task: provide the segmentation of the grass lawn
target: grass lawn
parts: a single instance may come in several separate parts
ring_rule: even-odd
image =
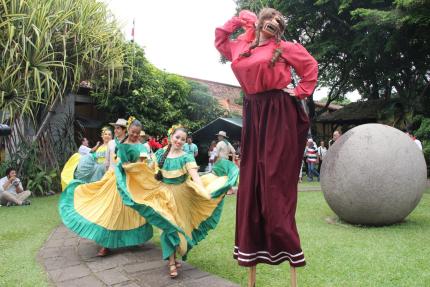
[[[307,266],[303,268],[298,268],[298,286],[430,286],[430,192],[428,189],[419,205],[404,223],[388,227],[357,227],[346,224],[327,224],[326,218],[335,216],[329,208],[320,192],[299,192],[298,211],[296,217],[301,239],[307,262]],[[228,197],[224,209],[221,222],[215,231],[210,233],[207,239],[200,243],[198,247],[191,251],[189,255],[189,262],[202,269],[246,286],[247,282],[247,269],[239,267],[232,257],[232,253],[234,238],[235,197]],[[289,265],[285,263],[277,266],[257,265],[257,286],[289,286]]]
[[[47,279],[44,269],[36,261],[36,256],[38,251],[54,228],[59,225],[60,221],[57,210],[57,204],[59,196],[53,196],[42,198],[31,198],[31,206],[15,207],[0,207],[0,216],[1,220],[0,233],[0,286],[48,286]]]
[[[298,269],[298,286],[430,286],[430,190],[426,191],[419,205],[404,223],[388,227],[357,227],[346,224],[327,224],[326,219],[335,216],[325,202],[321,192],[299,192],[299,204],[296,218],[308,266]],[[38,250],[52,230],[60,222],[57,212],[58,196],[34,199],[31,206],[24,207],[0,208],[0,216],[3,222],[0,232],[0,286],[47,286],[47,281],[42,267],[38,265],[35,258]],[[235,197],[230,195],[226,200],[221,222],[217,228],[189,254],[189,263],[201,269],[215,274],[245,286],[247,281],[247,269],[239,267],[232,257],[232,250],[234,239]],[[257,286],[289,286],[289,265],[285,263],[277,266],[257,265]],[[153,241],[159,241],[157,235]]]

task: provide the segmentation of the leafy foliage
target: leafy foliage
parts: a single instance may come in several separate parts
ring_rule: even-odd
[[[104,85],[109,88],[121,75],[124,50],[122,33],[108,11],[105,3],[94,0],[56,0],[49,1],[27,0],[2,0],[0,6],[0,108],[3,112],[2,117],[14,118],[22,115],[29,116],[35,120],[40,117],[39,113],[44,112],[45,107],[51,105],[66,92],[75,89],[82,79],[90,81],[96,78],[104,79]]]
[[[16,153],[10,155],[9,159],[0,163],[0,173],[3,177],[7,168],[12,167],[17,169],[17,175],[21,180],[24,188],[26,188],[32,191],[33,195],[40,196],[48,194],[51,189],[57,189],[59,182],[53,180],[59,178],[56,169],[50,169],[40,161],[40,156],[37,144],[24,141],[22,141],[19,146]]]
[[[217,117],[221,112],[216,101],[209,95],[208,90],[201,85],[193,82],[189,83],[182,77],[159,70],[146,59],[142,48],[132,43],[128,45],[128,52],[126,56],[126,61],[127,66],[124,70],[124,79],[120,85],[110,93],[99,91],[92,94],[97,100],[100,107],[107,111],[111,118],[124,117],[132,115],[143,121],[145,131],[149,134],[154,135],[160,135],[164,134],[170,126],[176,123],[180,123],[192,130],[196,129],[211,120]]]
[[[421,116],[417,116],[416,118],[415,116],[415,122],[419,124],[419,128],[416,130],[415,135],[422,143],[423,147],[423,150],[428,166],[430,166],[430,118],[426,118]]]
[[[430,32],[429,1],[411,0],[384,1],[374,0],[370,1],[350,0],[331,1],[323,0],[294,0],[288,1],[266,0],[238,0],[238,9],[246,8],[257,11],[265,6],[274,7],[283,13],[289,19],[285,38],[298,40],[319,60],[320,68],[319,84],[331,88],[328,97],[328,102],[341,97],[348,91],[358,90],[363,97],[368,99],[389,98],[394,94],[407,100],[410,106],[415,110],[419,109],[423,98],[423,90],[429,85],[430,73]]]

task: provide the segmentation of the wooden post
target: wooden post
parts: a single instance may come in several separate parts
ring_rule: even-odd
[[[249,271],[248,280],[248,287],[255,287],[256,275],[256,265],[255,265],[251,267],[250,267]]]
[[[291,287],[295,287],[299,286],[297,284],[297,279],[296,268],[292,267],[290,268],[291,278]]]

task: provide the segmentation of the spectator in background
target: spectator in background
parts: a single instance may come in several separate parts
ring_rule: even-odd
[[[97,149],[100,145],[100,141],[97,142],[96,146],[95,146],[92,148],[89,147],[89,142],[87,138],[85,137],[84,136],[81,140],[81,144],[78,150],[78,153],[82,155],[87,155],[91,153],[92,152],[96,151]]]
[[[208,162],[208,170],[206,171],[211,172],[212,170],[212,168],[215,162],[216,158],[217,151],[216,150],[216,141],[212,141],[210,147],[209,145],[208,154],[209,159]]]
[[[152,150],[150,144],[149,145],[148,140],[149,136],[145,133],[146,132],[142,130],[140,133],[140,142],[145,146],[148,151],[148,155],[150,159],[152,155]]]
[[[189,154],[192,154],[194,157],[195,159],[198,155],[198,147],[193,142],[192,136],[190,135],[188,135],[186,141],[186,142],[183,146],[183,151]]]
[[[161,143],[162,147],[167,146],[169,143],[167,135],[166,137],[162,138]]]
[[[327,148],[325,147],[325,143],[324,141],[320,141],[320,145],[317,150],[319,161],[318,169],[318,173],[320,173],[322,163],[325,156],[327,152]]]
[[[31,191],[27,190],[24,191],[22,184],[20,180],[17,176],[16,170],[13,168],[8,168],[4,177],[0,179],[0,204],[5,206],[20,205],[18,206],[25,205],[29,205],[30,201],[26,199],[31,195]]]
[[[215,135],[218,136],[218,142],[216,146],[217,155],[217,159],[222,158],[229,160],[230,155],[233,159],[234,158],[236,152],[234,148],[227,139],[228,138],[225,131],[219,131],[219,133]]]
[[[149,137],[148,143],[151,148],[152,151],[155,152],[159,149],[163,147],[162,146],[156,139],[157,138],[151,137]]]
[[[421,141],[416,138],[413,133],[412,130],[408,129],[407,128],[406,133],[415,143],[421,151],[423,150]]]
[[[312,139],[308,139],[307,144],[307,146],[305,150],[308,170],[308,181],[313,181],[313,176],[315,175],[318,179],[319,182],[319,173],[316,168],[316,164],[318,163],[318,157],[316,144],[314,143]]]
[[[329,149],[335,142],[335,141],[339,139],[342,134],[342,132],[338,130],[336,130],[333,132],[333,136],[332,140],[329,141]]]
[[[233,162],[234,162],[236,152],[234,148],[231,144],[227,139],[227,135],[225,131],[219,131],[217,135],[218,137],[218,142],[216,146],[216,160],[222,159],[226,159],[229,160],[230,156]],[[225,194],[230,195],[234,194],[234,190],[232,188]]]

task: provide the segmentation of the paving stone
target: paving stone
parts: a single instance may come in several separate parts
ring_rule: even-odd
[[[47,242],[44,247],[46,248],[61,247],[62,247],[64,242],[64,238],[59,238],[61,239],[52,239]]]
[[[195,280],[187,281],[180,283],[185,287],[203,287],[201,286],[208,287],[239,287],[240,285],[235,284],[221,278],[213,276],[207,276],[209,277],[205,277]]]
[[[78,265],[82,263],[79,259],[73,259],[62,257],[54,257],[50,258],[46,258],[43,263],[44,264],[47,271],[49,271],[59,269],[66,267],[74,266]]]
[[[122,282],[124,283],[121,283],[117,284],[111,286],[113,287],[152,287],[150,286],[149,286],[143,283],[140,283],[143,285],[138,284],[135,282],[124,282],[126,283]]]
[[[77,246],[79,241],[79,239],[77,238],[66,238],[64,239],[63,240],[63,246]]]
[[[166,261],[158,260],[160,261],[152,261],[126,265],[122,268],[128,273],[132,273],[146,271],[156,269],[167,265]]]
[[[159,260],[162,258],[161,250],[157,249],[138,249],[134,252],[128,251],[122,255],[128,258],[131,263],[142,262],[146,262],[150,261]]]
[[[237,285],[199,270],[187,263],[181,262],[182,266],[179,270],[179,276],[175,279],[169,278],[167,262],[161,259],[161,249],[151,243],[146,243],[142,246],[114,249],[112,255],[103,258],[95,257],[100,247],[92,241],[78,237],[62,225],[54,231],[38,254],[37,261],[44,265],[52,282],[57,286],[66,287],[72,286],[81,287],[97,287],[101,286],[118,287],[210,287],[236,287]]]
[[[168,269],[167,265],[160,268],[151,270],[145,272],[141,272],[130,274],[128,276],[133,277],[143,283],[147,284],[148,286],[155,287],[164,287],[181,282],[183,278],[181,272],[179,272],[179,274],[177,278],[173,279],[170,278],[168,273]]]
[[[84,277],[67,281],[61,282],[56,285],[59,287],[101,287],[108,286],[99,280],[95,277],[91,275]]]
[[[60,249],[57,247],[53,247],[49,248],[43,248],[40,253],[41,257],[44,259],[55,257],[57,257],[61,256]]]
[[[92,272],[98,272],[110,269],[112,269],[118,266],[118,264],[117,263],[110,260],[108,259],[110,258],[100,258],[100,260],[96,260],[91,262],[87,262],[87,266],[91,269]]]
[[[183,270],[185,269],[180,270],[185,278],[198,279],[204,277],[209,276],[212,274],[205,272],[201,271],[195,268],[190,268],[192,269]]]
[[[100,248],[100,247],[93,243],[84,243],[80,242],[77,247],[77,252],[80,257],[85,260],[93,258],[96,258],[97,253]]]
[[[106,284],[111,285],[130,281],[130,279],[122,274],[122,273],[119,268],[115,269],[112,269],[99,272],[95,274],[98,278]]]
[[[90,271],[84,264],[80,264],[80,265],[63,268],[64,269],[53,270],[49,272],[51,279],[55,282],[60,282],[69,280],[73,279],[77,279],[88,275],[92,273]]]

